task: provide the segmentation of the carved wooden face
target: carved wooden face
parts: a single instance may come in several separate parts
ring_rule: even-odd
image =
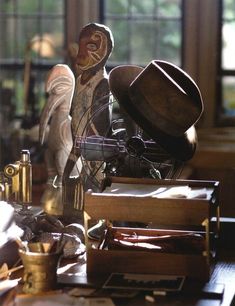
[[[105,34],[103,32],[95,30],[91,30],[89,31],[85,31],[81,36],[79,40],[79,48],[76,63],[80,69],[84,71],[96,66],[97,65],[103,60],[107,53],[107,38]]]

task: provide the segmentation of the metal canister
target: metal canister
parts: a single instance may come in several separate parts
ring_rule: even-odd
[[[30,159],[30,152],[27,150],[22,150],[21,153],[21,157],[19,167],[19,176],[20,174],[19,182],[20,186],[19,187],[19,200],[20,204],[25,205],[30,205],[32,201],[32,167]]]
[[[24,266],[23,283],[23,292],[33,294],[56,289],[57,285],[57,267],[62,253],[48,253],[25,251],[19,248],[19,254],[22,260]]]

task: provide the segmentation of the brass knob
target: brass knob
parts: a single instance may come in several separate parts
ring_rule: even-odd
[[[9,165],[5,166],[4,170],[4,174],[8,177],[10,178],[18,174],[19,170],[19,165],[13,164],[7,164]]]

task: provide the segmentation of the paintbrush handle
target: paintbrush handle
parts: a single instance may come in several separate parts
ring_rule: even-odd
[[[23,268],[25,266],[22,265],[9,269],[8,270],[1,273],[0,274],[0,279],[5,277],[9,275],[9,274],[19,270]]]

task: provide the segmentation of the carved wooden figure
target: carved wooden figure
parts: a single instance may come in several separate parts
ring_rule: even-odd
[[[113,39],[112,34],[109,28],[103,25],[95,23],[92,23],[85,26],[80,33],[78,48],[78,52],[76,60],[77,67],[82,73],[77,77],[74,95],[71,108],[72,124],[72,133],[74,144],[77,137],[87,135],[102,135],[104,136],[111,122],[111,108],[105,108],[93,121],[88,130],[85,131],[85,127],[89,120],[96,111],[109,102],[109,90],[108,77],[105,68],[106,62],[113,48]],[[73,146],[64,171],[64,180],[65,186],[69,181],[69,177],[74,166],[80,155],[80,151]],[[83,182],[83,187],[88,188],[93,187]],[[81,175],[83,179],[88,177],[91,173],[87,176]],[[90,167],[89,171],[92,171]]]
[[[75,78],[70,68],[67,65],[59,64],[54,66],[50,72],[46,81],[46,91],[48,94],[48,99],[42,111],[40,119],[39,134],[40,143],[43,144],[45,140],[45,136],[48,130],[48,125],[50,118],[49,130],[46,143],[47,143],[45,158],[48,174],[48,178],[47,187],[42,197],[41,201],[46,211],[52,214],[62,214],[62,187],[62,177],[67,159],[73,143],[71,131],[71,118],[69,114],[71,106],[72,97],[74,92],[75,84]],[[75,166],[73,175],[79,175]]]

